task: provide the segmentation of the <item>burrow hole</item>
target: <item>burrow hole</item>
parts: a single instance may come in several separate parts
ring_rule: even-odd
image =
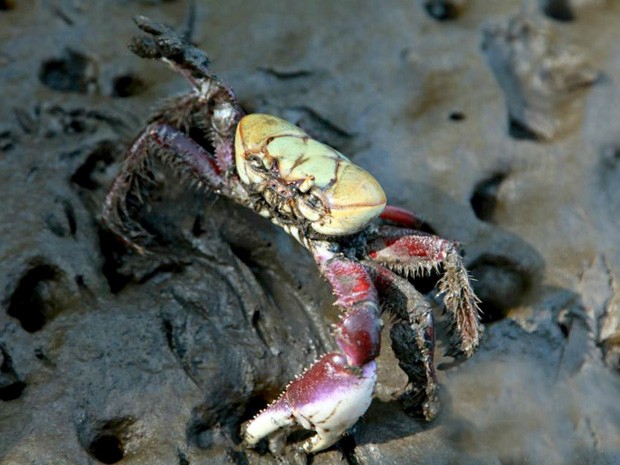
[[[470,198],[470,203],[477,218],[483,221],[492,222],[496,211],[498,194],[500,186],[507,176],[505,173],[497,172],[477,183]]]
[[[125,456],[127,446],[126,441],[130,434],[130,429],[135,420],[129,417],[125,417],[97,423],[92,429],[87,427],[79,431],[78,435],[81,443],[91,457],[104,464],[114,464],[120,462]]]
[[[0,345],[0,400],[5,401],[9,401],[14,400],[20,397],[27,384],[20,380],[14,368],[13,361],[5,346]]]
[[[56,305],[53,295],[61,277],[61,273],[56,267],[46,264],[39,264],[33,266],[26,271],[19,280],[15,289],[9,298],[7,313],[14,318],[18,319],[23,329],[31,333],[40,330],[54,313]]]
[[[565,22],[570,22],[576,19],[573,9],[571,5],[571,1],[567,0],[544,0],[542,6],[542,10],[546,16],[558,21]]]
[[[84,161],[76,170],[71,177],[71,182],[83,188],[90,190],[94,190],[100,188],[103,184],[108,185],[111,179],[110,166],[113,164],[121,150],[120,146],[117,142],[109,140],[105,140],[96,144]]]
[[[66,48],[60,57],[47,60],[42,64],[39,73],[39,78],[42,83],[53,90],[65,92],[87,93],[90,87],[95,84],[95,79],[92,73],[94,65],[87,56],[79,52]]]
[[[505,317],[510,309],[514,308],[522,302],[523,297],[531,286],[532,282],[531,274],[515,261],[507,257],[490,254],[484,254],[477,259],[468,267],[473,278],[472,284],[476,295],[481,299],[480,308],[482,312],[481,319],[484,323],[499,321]]]
[[[145,90],[146,86],[145,82],[138,77],[130,73],[126,73],[115,77],[112,82],[111,96],[114,97],[125,98],[140,94]]]
[[[119,439],[114,434],[104,433],[95,438],[91,444],[90,443],[89,451],[92,456],[101,462],[108,464],[113,464],[119,462],[124,457],[124,453],[122,449],[122,445]]]
[[[445,21],[457,19],[461,10],[454,0],[426,0],[424,3],[424,8],[431,17],[439,21]]]
[[[465,120],[466,116],[463,112],[459,111],[453,111],[448,115],[448,119],[451,121],[456,122],[461,122]]]
[[[15,6],[15,1],[13,0],[0,0],[0,11],[7,11],[13,9]]]

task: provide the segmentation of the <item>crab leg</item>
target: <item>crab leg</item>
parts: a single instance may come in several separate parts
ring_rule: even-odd
[[[155,123],[148,126],[135,140],[128,151],[124,164],[113,184],[105,200],[102,217],[107,226],[127,243],[135,246],[133,240],[129,236],[149,235],[136,222],[132,221],[127,209],[127,197],[131,192],[141,201],[139,179],[148,178],[149,174],[148,164],[151,153],[157,154],[166,159],[197,182],[206,184],[216,192],[225,188],[226,183],[219,169],[212,156],[203,148],[186,135],[169,125]],[[131,228],[125,226],[129,224]]]
[[[408,210],[391,205],[386,205],[386,206],[380,216],[381,219],[387,220],[406,228],[419,229],[424,223],[416,214]]]
[[[376,364],[374,360],[380,349],[380,333],[382,325],[379,315],[378,298],[376,290],[369,275],[362,264],[336,255],[317,260],[324,275],[332,285],[338,298],[336,304],[346,309],[334,331],[336,341],[342,353],[334,352],[324,355],[286,388],[279,398],[250,422],[245,431],[245,441],[250,445],[254,445],[262,438],[282,427],[298,424],[304,428],[316,431],[316,435],[307,440],[302,446],[306,452],[317,452],[334,444],[348,428],[355,424],[369,407],[376,382]]]
[[[399,365],[408,376],[411,388],[402,398],[405,402],[418,411],[429,421],[435,417],[439,410],[439,402],[437,394],[437,383],[434,365],[434,356],[435,340],[433,314],[429,303],[418,291],[405,280],[383,266],[370,261],[363,262],[373,278],[383,302],[390,302],[385,309],[397,317],[399,321],[392,326],[391,333],[392,347],[399,360]]]
[[[130,237],[148,236],[141,226],[131,220],[125,200],[128,194],[133,194],[140,200],[140,186],[135,182],[149,175],[148,164],[150,152],[157,154],[171,165],[178,168],[198,185],[205,185],[215,192],[234,197],[241,202],[246,199],[236,183],[233,140],[236,127],[243,114],[231,89],[216,78],[209,70],[209,58],[203,51],[195,47],[166,26],[142,16],[135,16],[134,21],[148,35],[135,38],[130,47],[134,53],[144,58],[162,60],[186,78],[194,88],[193,94],[174,99],[154,116],[153,121],[136,139],[129,150],[124,164],[105,201],[102,220],[128,244],[140,249]],[[203,131],[202,136],[209,140],[214,149],[212,154],[187,135],[189,128],[197,126]],[[197,119],[210,122],[209,126],[200,128]],[[130,228],[118,227],[128,223]]]
[[[478,320],[478,300],[470,285],[468,275],[456,246],[453,242],[432,235],[417,231],[388,227],[382,227],[379,231],[379,237],[368,245],[368,255],[371,259],[384,265],[407,277],[429,272],[443,265],[444,275],[439,282],[439,290],[442,295],[446,308],[453,316],[455,333],[460,339],[458,346],[461,353],[468,357],[472,355],[478,344],[481,330]]]
[[[163,24],[141,15],[136,15],[133,19],[137,26],[148,35],[140,37],[134,37],[130,45],[131,51],[142,58],[151,59],[162,59],[188,80],[194,87],[198,87],[201,80],[207,79],[217,81],[215,77],[209,70],[210,59],[204,51],[192,45],[185,37],[181,37],[171,28]]]
[[[214,153],[216,162],[222,171],[234,169],[234,151],[232,143],[234,136],[234,132],[243,113],[231,88],[216,77],[209,69],[210,60],[206,53],[175,33],[171,28],[144,16],[135,16],[134,20],[138,27],[149,35],[134,38],[129,48],[136,54],[142,58],[162,60],[180,74],[190,83],[194,90],[193,99],[189,104],[205,107],[199,111],[205,121],[211,120],[213,124],[207,132],[215,149]],[[177,106],[175,101],[172,111],[174,112]],[[182,122],[188,125],[188,120]]]

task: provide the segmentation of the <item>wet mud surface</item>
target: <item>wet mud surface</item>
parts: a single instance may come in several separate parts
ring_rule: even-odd
[[[301,433],[272,441],[275,456],[263,445],[251,452],[240,445],[239,426],[274,398],[292,377],[333,345],[328,326],[338,317],[331,295],[307,253],[282,231],[230,202],[189,189],[162,166],[140,218],[158,240],[152,255],[130,254],[98,224],[101,204],[126,147],[159,101],[188,87],[163,65],[138,59],[125,46],[137,31],[130,17],[139,13],[181,28],[188,8],[184,1],[0,1],[0,306],[0,463],[245,464],[292,463],[333,464],[620,464],[620,251],[620,5],[613,1],[514,1],[394,1],[378,9],[369,2],[298,2],[285,10],[271,2],[197,2],[194,41],[212,55],[215,72],[233,86],[246,111],[272,113],[299,124],[377,176],[392,203],[418,212],[439,235],[461,241],[482,302],[486,331],[479,353],[462,365],[452,367],[441,327],[438,351],[443,411],[430,425],[405,413],[397,400],[407,381],[389,347],[387,327],[375,400],[359,424],[332,449],[308,458],[295,450]]]

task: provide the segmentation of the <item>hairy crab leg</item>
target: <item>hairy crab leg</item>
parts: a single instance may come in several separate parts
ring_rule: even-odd
[[[128,244],[137,247],[130,236],[143,235],[148,235],[131,217],[128,212],[126,203],[127,197],[133,190],[136,196],[140,199],[140,189],[139,180],[149,174],[148,163],[151,156],[155,154],[169,161],[172,166],[176,166],[180,171],[188,173],[191,178],[206,184],[216,192],[224,190],[227,185],[213,158],[206,150],[180,131],[168,125],[155,123],[148,126],[135,140],[129,149],[122,168],[115,180],[104,202],[102,217],[105,224]]]
[[[374,359],[380,351],[380,333],[382,325],[379,315],[378,297],[371,278],[362,264],[347,259],[336,254],[328,258],[318,259],[323,274],[332,285],[338,298],[336,304],[344,307],[345,311],[334,330],[334,335],[341,352],[334,352],[324,355],[288,386],[278,399],[258,415],[248,424],[244,434],[245,440],[250,446],[255,445],[259,440],[280,428],[297,424],[306,429],[314,430],[316,434],[301,445],[306,452],[317,452],[334,444],[349,427],[353,426],[369,407],[376,382],[376,363]]]
[[[446,308],[452,315],[455,333],[459,338],[458,349],[467,357],[472,355],[478,344],[482,329],[479,324],[478,315],[478,300],[471,287],[467,273],[455,243],[439,237],[417,231],[384,226],[379,229],[379,237],[368,244],[367,251],[370,258],[407,277],[429,272],[442,266],[444,274],[439,282],[438,287]]]
[[[160,23],[143,16],[136,16],[133,21],[149,36],[135,37],[130,45],[130,49],[136,54],[143,58],[161,60],[170,66],[177,72],[186,78],[194,90],[197,103],[205,108],[201,113],[205,121],[213,121],[212,126],[205,129],[215,149],[214,153],[216,162],[222,171],[229,170],[234,171],[234,150],[233,146],[234,132],[243,113],[231,88],[216,77],[209,69],[210,60],[207,54],[202,50],[194,46],[170,28]]]
[[[174,99],[153,116],[152,122],[136,139],[128,151],[124,164],[105,201],[102,218],[105,224],[128,244],[139,250],[143,250],[133,239],[150,235],[128,215],[126,197],[132,193],[141,202],[139,179],[149,176],[148,161],[152,152],[188,176],[195,184],[208,186],[214,192],[233,197],[242,204],[246,199],[245,191],[239,188],[235,172],[234,153],[234,133],[243,113],[231,89],[216,78],[209,70],[209,59],[205,52],[195,47],[175,33],[171,28],[142,16],[135,16],[134,21],[147,35],[134,38],[129,48],[140,57],[164,61],[188,80],[195,90],[192,94]],[[214,154],[210,153],[187,134],[190,128],[198,126],[214,148]],[[211,122],[207,127],[201,127],[198,120]]]
[[[427,421],[432,420],[437,414],[439,410],[439,402],[437,394],[437,382],[434,364],[435,339],[433,314],[429,302],[405,279],[397,275],[380,264],[369,261],[363,262],[373,278],[382,302],[390,302],[383,310],[396,316],[399,320],[392,326],[391,333],[392,347],[399,360],[399,365],[408,376],[411,389],[400,398],[407,404],[414,408],[416,413],[421,413]],[[414,346],[418,350],[411,350]]]

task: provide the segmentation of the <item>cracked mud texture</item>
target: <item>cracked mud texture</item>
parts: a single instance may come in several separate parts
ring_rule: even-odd
[[[505,28],[522,10],[522,1],[443,2],[465,6],[445,22],[428,14],[428,2],[391,2],[377,10],[373,3],[298,2],[283,9],[270,2],[197,2],[194,41],[211,54],[215,72],[233,86],[246,110],[272,113],[300,124],[377,176],[392,203],[419,212],[439,235],[461,241],[483,303],[487,328],[480,350],[471,360],[455,368],[442,356],[446,338],[441,334],[438,351],[443,411],[431,425],[406,415],[396,400],[406,381],[390,351],[386,327],[376,398],[359,424],[335,448],[308,459],[280,438],[273,441],[281,455],[239,446],[239,427],[317,356],[333,347],[328,328],[337,314],[329,288],[319,277],[309,255],[280,230],[234,204],[187,189],[163,167],[140,218],[160,240],[154,256],[129,255],[97,225],[101,203],[126,146],[161,98],[187,90],[186,83],[163,65],[138,59],[125,48],[136,29],[130,17],[138,13],[182,27],[187,5],[181,1],[42,1],[0,1],[0,196],[0,463],[241,464],[294,463],[333,464],[620,464],[620,255],[618,244],[620,205],[620,6],[616,1],[530,2],[528,21],[547,22],[560,46],[577,46],[602,77],[580,93],[578,121],[548,142],[516,137],[507,121],[510,105],[539,105],[557,112],[557,105],[502,91],[481,47],[485,31]]]

